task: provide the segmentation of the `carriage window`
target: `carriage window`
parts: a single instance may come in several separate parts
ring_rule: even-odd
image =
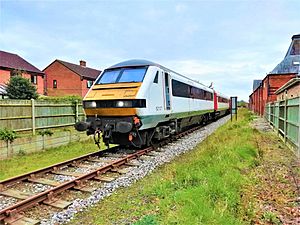
[[[175,96],[180,97],[184,97],[189,98],[190,96],[190,92],[189,85],[186,84],[176,80],[172,80],[172,95]]]
[[[176,80],[172,80],[172,92],[173,96],[179,97],[192,98],[212,101],[213,99],[213,94],[200,88],[195,87],[184,83]]]
[[[158,85],[158,79],[159,73],[158,70],[154,79],[153,83],[157,83]]]

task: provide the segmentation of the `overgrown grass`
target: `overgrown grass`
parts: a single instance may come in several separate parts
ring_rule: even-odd
[[[55,148],[48,149],[44,151],[39,152],[26,155],[22,155],[16,156],[10,159],[4,160],[0,160],[0,180],[4,180],[4,179],[22,174],[31,171],[45,167],[55,163],[61,162],[66,160],[86,154],[92,152],[97,151],[97,147],[92,140],[88,140],[90,141],[72,143],[68,145]]]
[[[248,182],[244,172],[257,164],[257,152],[253,138],[254,134],[253,129],[249,127],[249,120],[251,120],[251,114],[244,109],[239,112],[238,122],[229,122],[220,128],[192,151],[178,158],[171,163],[164,166],[151,175],[131,186],[118,191],[98,204],[90,210],[79,215],[69,224],[81,224],[83,220],[87,224],[126,224],[136,222],[135,225],[150,224],[243,224],[244,209],[240,207],[241,191],[242,186]]]

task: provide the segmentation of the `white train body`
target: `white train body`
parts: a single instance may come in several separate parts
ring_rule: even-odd
[[[97,79],[85,97],[83,102],[87,118],[87,122],[82,122],[77,125],[75,129],[82,130],[87,130],[88,134],[92,134],[101,131],[104,135],[104,140],[106,144],[112,143],[126,145],[133,145],[137,146],[148,145],[155,140],[159,140],[170,136],[196,124],[202,123],[228,113],[229,109],[229,100],[226,96],[219,94],[212,89],[200,83],[186,77],[155,63],[144,60],[130,60],[115,65],[105,70]]]

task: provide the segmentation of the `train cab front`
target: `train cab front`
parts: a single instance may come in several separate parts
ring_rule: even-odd
[[[137,99],[137,94],[142,84],[143,79],[147,71],[147,67],[135,67],[133,68],[117,68],[105,70],[85,97],[83,101],[83,106],[86,116],[86,121],[76,123],[75,128],[79,131],[86,131],[88,135],[94,135],[95,141],[98,145],[101,137],[106,145],[112,144],[129,145],[133,145],[140,146],[141,144],[139,137],[138,129],[143,125],[137,115],[137,109],[146,107],[146,99]]]

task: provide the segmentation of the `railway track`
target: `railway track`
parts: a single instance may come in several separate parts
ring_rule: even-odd
[[[35,206],[45,205],[60,209],[63,209],[69,206],[71,202],[60,199],[62,193],[70,189],[83,192],[93,192],[96,188],[88,186],[88,181],[105,182],[110,182],[116,178],[105,175],[109,173],[120,174],[128,173],[128,169],[133,166],[138,166],[138,162],[133,161],[145,155],[151,156],[156,148],[152,147],[137,150],[121,149],[118,146],[113,148],[89,154],[63,162],[38,170],[8,179],[0,182],[0,197],[13,199],[13,203],[6,206],[0,205],[0,224],[10,224],[14,225],[27,224],[37,224],[41,221],[24,216],[23,212]],[[177,139],[202,127],[198,126],[179,134],[173,138]],[[172,139],[169,139],[159,143],[159,146],[169,143]],[[29,189],[33,186],[38,186],[38,191],[33,191]]]

